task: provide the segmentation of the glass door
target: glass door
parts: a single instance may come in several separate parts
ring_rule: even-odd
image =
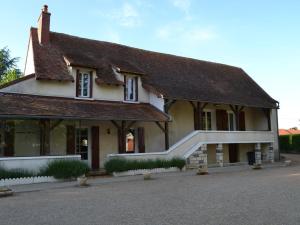
[[[76,154],[80,154],[82,160],[87,161],[89,160],[88,147],[88,142],[89,144],[88,137],[88,128],[76,128]]]

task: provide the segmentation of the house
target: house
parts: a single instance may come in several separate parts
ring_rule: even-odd
[[[290,135],[295,135],[300,134],[300,130],[299,130],[296,128],[291,128],[289,129],[279,129],[279,136]]]
[[[60,157],[77,156],[84,160],[94,169],[102,168],[107,157],[150,158],[179,156],[186,158],[190,164],[204,163],[220,165],[247,162],[247,152],[254,152],[258,161],[274,161],[279,155],[278,142],[277,111],[280,104],[268,95],[259,85],[240,68],[232,66],[144,50],[113,43],[87,39],[50,31],[50,14],[47,6],[44,6],[40,15],[37,28],[31,28],[25,67],[25,76],[0,87],[0,114],[1,118],[0,133],[0,161],[26,159],[38,161],[44,159]]]

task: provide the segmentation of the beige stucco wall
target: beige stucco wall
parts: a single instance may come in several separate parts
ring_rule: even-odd
[[[172,122],[170,122],[169,128],[170,146],[174,144],[188,134],[194,130],[193,114],[193,110],[192,107],[189,102],[185,101],[179,101],[177,102],[171,106],[171,108],[169,112],[172,118]]]
[[[32,78],[7,87],[0,90],[0,91],[4,92],[8,92],[39,95],[52,96],[63,97],[76,98],[76,82],[57,81],[39,80],[34,79],[36,78]],[[99,100],[120,101],[124,101],[124,87],[121,85],[118,86],[114,85],[105,85],[107,84],[100,85],[96,84],[95,80],[96,76],[96,70],[78,68],[74,67],[70,67],[70,72],[76,81],[76,70],[78,69],[88,72],[93,71],[93,95],[92,99]],[[150,94],[142,86],[141,79],[142,78],[138,77],[138,102],[143,102],[150,103]]]

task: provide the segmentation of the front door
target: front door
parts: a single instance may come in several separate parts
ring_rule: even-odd
[[[99,134],[100,134],[98,126],[94,126],[90,128],[92,129],[86,128],[76,128],[76,154],[82,155],[81,156],[81,160],[85,161],[93,170],[95,170],[99,169],[99,163],[100,158],[99,153],[100,155],[99,148]]]
[[[230,163],[234,163],[238,162],[238,144],[229,144],[229,161]]]

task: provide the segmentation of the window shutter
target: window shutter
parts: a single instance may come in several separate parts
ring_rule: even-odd
[[[220,109],[216,110],[216,118],[217,126],[217,130],[228,130],[228,120],[227,111],[225,110],[218,110]]]
[[[145,142],[144,129],[143,127],[139,127],[137,131],[138,131],[138,147],[139,153],[145,153]]]
[[[67,128],[67,155],[74,155],[75,153],[75,127],[71,125],[69,125],[65,128]]]
[[[135,101],[138,101],[138,77],[135,77]]]
[[[119,154],[125,153],[125,144],[126,146],[124,133],[122,130],[123,129],[118,128],[118,144]]]
[[[245,121],[245,112],[243,111],[241,111],[239,115],[239,123],[240,129],[238,130],[242,131],[245,131],[246,130]]]
[[[79,87],[80,83],[79,85],[80,73],[78,69],[76,72],[76,97],[79,97],[80,95],[80,89]]]
[[[126,102],[127,98],[126,100],[127,96],[126,98],[127,94],[127,80],[125,75],[124,77],[124,99]]]
[[[90,71],[90,91],[89,89],[90,92],[89,97],[92,98],[93,96],[93,71]]]
[[[94,126],[91,128],[92,144],[91,148],[92,150],[92,169],[94,170],[99,169],[99,162],[100,158],[99,153],[99,128],[98,126]]]

